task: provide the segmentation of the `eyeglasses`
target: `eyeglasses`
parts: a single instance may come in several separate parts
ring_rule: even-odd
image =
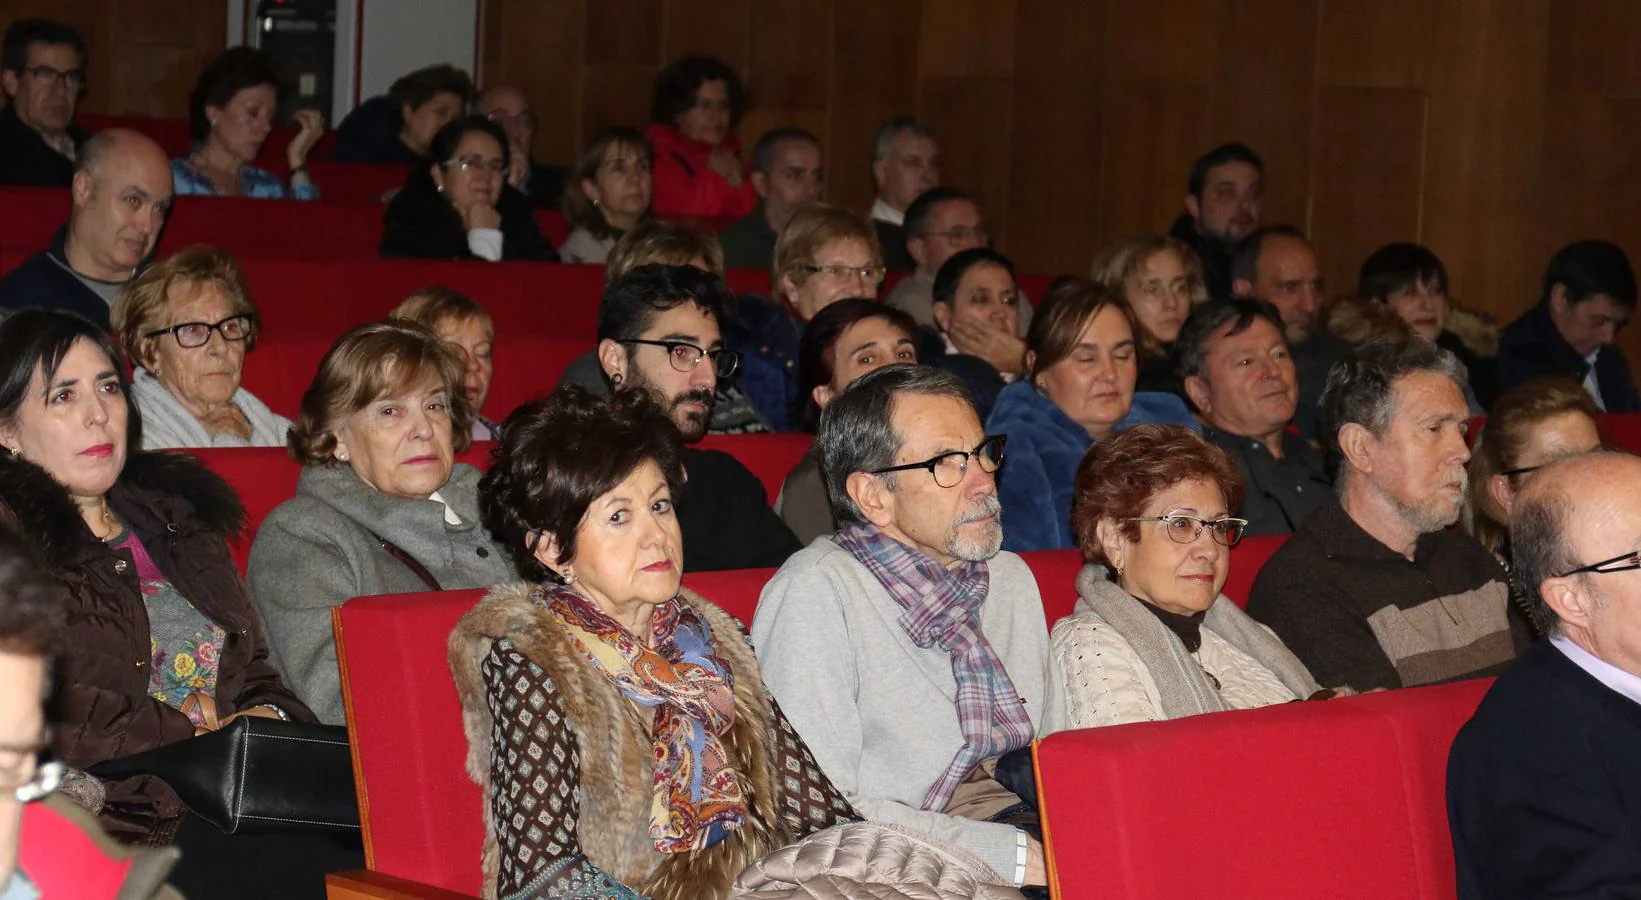
[[[22,70],[39,81],[52,85],[61,82],[71,90],[78,90],[84,85],[84,73],[82,69],[77,69],[62,71],[50,66],[40,65]]]
[[[486,171],[498,175],[504,172],[508,166],[500,159],[493,159],[487,160],[480,157],[464,156],[447,161],[444,165],[448,168],[453,167],[464,173],[472,173],[478,171]]]
[[[195,348],[203,346],[209,342],[213,332],[220,332],[225,340],[235,342],[245,341],[255,328],[256,316],[249,314],[237,314],[214,323],[194,322],[185,323],[145,333],[145,337],[154,338],[168,333],[173,335],[182,348]]]
[[[868,474],[885,474],[923,469],[928,470],[938,486],[950,489],[961,484],[966,474],[970,459],[976,460],[982,472],[995,473],[1001,465],[1006,435],[986,436],[973,451],[950,451],[923,461],[870,470]]]
[[[920,235],[925,238],[940,236],[952,242],[964,242],[973,241],[984,245],[989,239],[988,231],[982,226],[961,226],[944,231],[936,231],[924,232]]]
[[[856,267],[837,264],[827,265],[801,265],[799,269],[814,274],[819,273],[834,281],[843,281],[857,276],[864,282],[868,284],[876,284],[881,282],[885,276],[886,268],[879,266]]]
[[[666,350],[669,362],[674,370],[687,373],[696,369],[705,358],[714,361],[715,372],[718,378],[728,378],[734,375],[739,365],[739,353],[721,348],[707,350],[691,343],[676,341],[662,341],[639,339],[623,339],[618,343],[661,347]]]
[[[1177,514],[1164,516],[1130,517],[1121,520],[1127,522],[1162,522],[1167,535],[1176,543],[1189,544],[1195,542],[1205,528],[1209,530],[1215,542],[1227,547],[1233,547],[1239,542],[1248,523],[1246,519],[1227,517],[1210,520],[1188,515]]]
[[[23,746],[0,746],[0,753],[15,757],[15,761],[0,767],[0,791],[13,792],[19,802],[26,803],[42,799],[56,789],[62,778],[64,767],[61,763],[54,762],[39,764],[38,758],[48,745],[49,738]]]
[[[495,123],[504,125],[510,122],[516,122],[527,128],[533,128],[536,123],[536,118],[531,111],[526,110],[515,115],[497,109],[488,114],[486,118]]]
[[[1572,569],[1555,577],[1566,577],[1584,573],[1609,574],[1641,569],[1641,552],[1632,551],[1610,559]]]

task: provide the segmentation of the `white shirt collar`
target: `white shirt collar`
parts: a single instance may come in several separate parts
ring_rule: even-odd
[[[904,226],[904,211],[896,210],[882,199],[877,198],[870,212],[870,217],[875,220],[883,221],[893,225]]]
[[[1579,646],[1564,635],[1558,634],[1550,638],[1550,643],[1570,660],[1607,687],[1636,703],[1641,704],[1641,677],[1614,666]]]
[[[459,526],[463,524],[462,519],[456,514],[453,511],[438,491],[436,491],[429,495],[428,499],[436,501],[443,505],[443,516],[446,524],[452,526]]]

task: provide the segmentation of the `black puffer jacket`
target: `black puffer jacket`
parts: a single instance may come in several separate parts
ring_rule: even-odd
[[[68,493],[40,466],[0,453],[0,510],[39,551],[43,562],[63,587],[66,625],[55,694],[50,707],[54,754],[79,769],[192,737],[195,729],[185,714],[148,696],[151,667],[150,627],[135,563],[129,554],[95,539]],[[220,716],[265,704],[276,706],[295,721],[313,721],[313,714],[286,686],[270,660],[260,624],[250,604],[226,542],[243,528],[244,511],[232,487],[191,457],[169,453],[133,453],[108,498],[113,512],[129,527],[182,596],[227,633],[221,651],[215,697]],[[172,791],[157,779],[142,777],[109,784],[102,824],[115,836],[128,842],[159,843],[168,841],[184,809]]]

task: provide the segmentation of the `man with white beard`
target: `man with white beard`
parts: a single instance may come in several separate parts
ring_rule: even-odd
[[[1511,612],[1505,573],[1497,560],[1465,533],[1447,530],[1457,519],[1466,486],[1468,410],[1462,389],[1466,374],[1452,354],[1422,339],[1372,341],[1351,351],[1331,369],[1321,401],[1321,434],[1334,468],[1335,496],[1317,508],[1260,572],[1251,593],[1247,612],[1273,629],[1320,682],[1363,690],[1405,687],[1492,673],[1513,659],[1527,637],[1524,620]]]
[[[948,373],[924,366],[895,365],[863,375],[825,408],[816,439],[838,532],[818,539],[788,560],[764,590],[751,628],[766,684],[831,781],[867,820],[906,826],[959,846],[991,865],[1001,885],[1045,885],[1042,846],[1033,811],[1020,816],[1022,803],[954,804],[958,786],[978,766],[1025,747],[1062,717],[1060,687],[1053,678],[1042,602],[1032,573],[1019,557],[1001,550],[1002,533],[995,474],[1002,459],[1003,437],[985,435],[963,382]]]

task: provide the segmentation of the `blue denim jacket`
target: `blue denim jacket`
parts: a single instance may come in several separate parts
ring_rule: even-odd
[[[298,200],[316,200],[320,198],[320,189],[310,180],[292,184],[288,192],[286,184],[271,172],[257,167],[247,165],[241,168],[241,192],[244,197],[262,199],[283,199],[293,195]],[[175,195],[216,195],[216,190],[210,180],[195,167],[191,157],[181,157],[171,161]]]

